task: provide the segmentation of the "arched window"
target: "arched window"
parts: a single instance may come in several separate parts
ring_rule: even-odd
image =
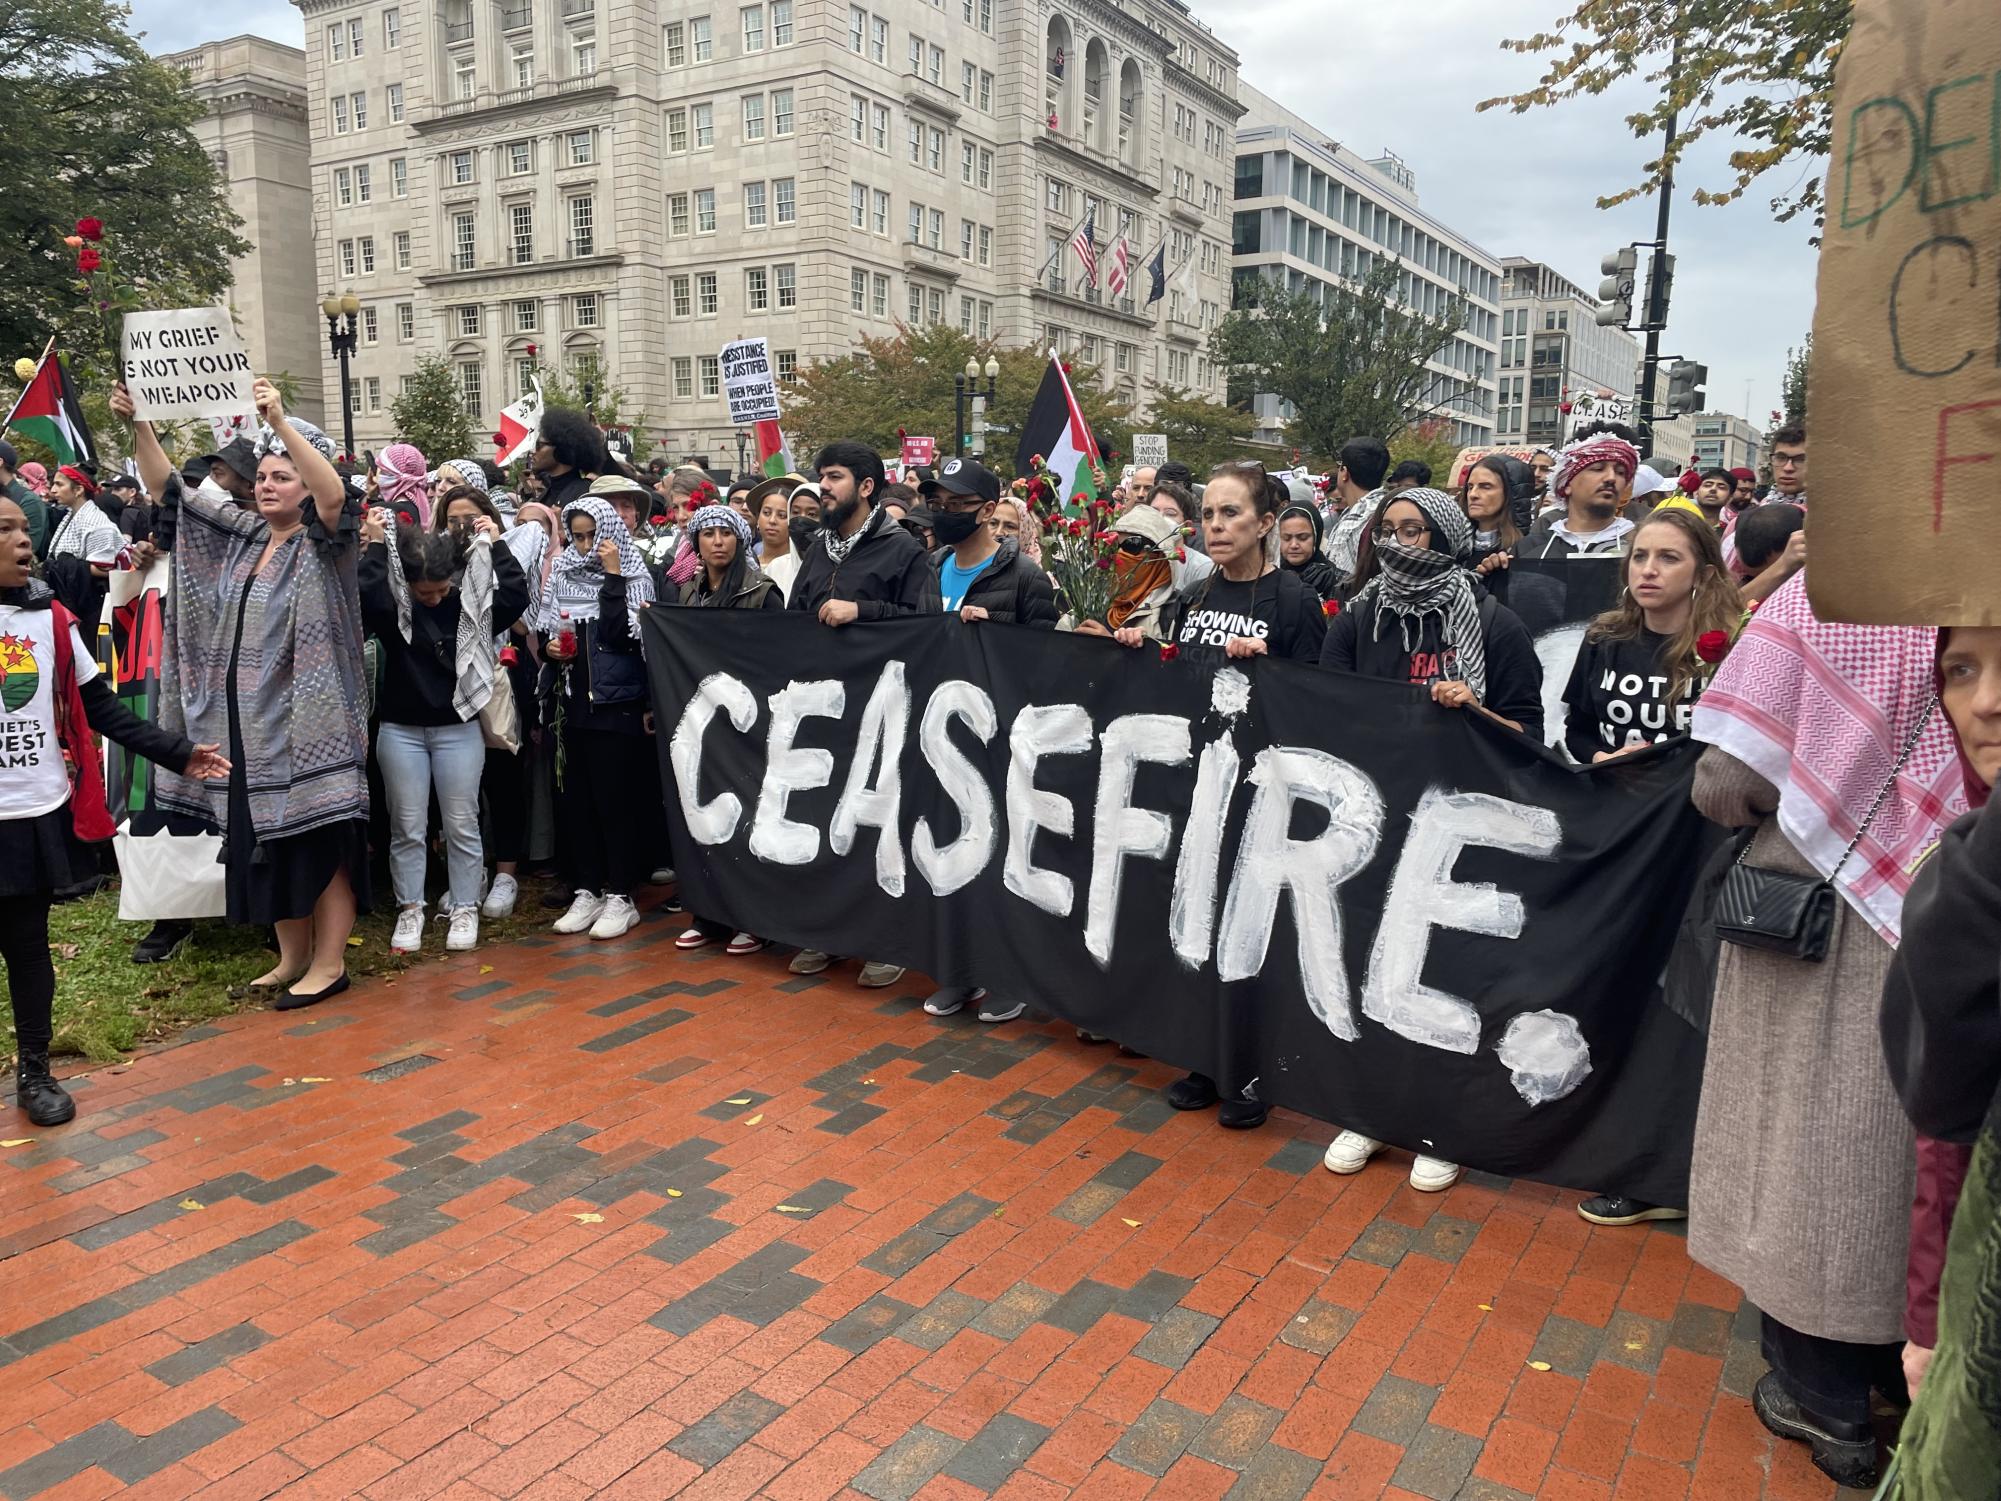
[[[1087,144],[1101,151],[1108,150],[1106,134],[1107,101],[1105,97],[1109,84],[1109,63],[1107,51],[1101,39],[1093,38],[1086,45],[1083,86],[1082,134]]]
[[[1125,60],[1120,73],[1118,108],[1118,157],[1129,166],[1139,166],[1144,140],[1143,86],[1141,68],[1137,59],[1129,57]]]

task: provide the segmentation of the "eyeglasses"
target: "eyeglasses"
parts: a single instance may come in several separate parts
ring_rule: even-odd
[[[1427,540],[1430,535],[1430,528],[1418,522],[1407,522],[1400,524],[1385,524],[1376,530],[1376,538],[1382,542],[1400,541],[1407,545],[1416,545]]]
[[[1784,453],[1775,451],[1773,457],[1774,468],[1793,468],[1802,465],[1806,462],[1806,453]]]

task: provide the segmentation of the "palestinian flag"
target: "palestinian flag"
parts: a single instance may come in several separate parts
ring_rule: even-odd
[[[539,379],[531,379],[532,390],[501,412],[493,438],[496,449],[495,463],[503,467],[531,452],[538,438],[543,406],[543,396]]]
[[[795,467],[787,442],[776,419],[755,422],[755,435],[758,470],[768,478],[780,477],[792,472]]]
[[[13,430],[30,437],[59,456],[61,462],[69,464],[96,463],[97,451],[75,387],[52,343],[0,430]]]
[[[1072,392],[1060,360],[1053,352],[1023,427],[1015,462],[1017,475],[1026,477],[1033,473],[1033,459],[1039,455],[1063,488],[1057,502],[1065,512],[1076,513],[1080,497],[1086,502],[1097,499],[1100,492],[1091,467],[1100,460],[1095,441]]]

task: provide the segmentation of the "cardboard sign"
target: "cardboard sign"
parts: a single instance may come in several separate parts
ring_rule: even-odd
[[[213,307],[125,314],[121,342],[121,360],[125,380],[134,401],[136,420],[169,422],[216,417],[254,417],[253,370],[226,308]]]
[[[1168,462],[1168,450],[1167,439],[1164,434],[1143,434],[1135,433],[1132,439],[1134,464],[1138,467],[1157,467]]]
[[[1997,365],[1997,286],[2001,286],[2001,186],[1995,164],[2001,145],[2001,36],[1990,5],[1979,0],[1858,0],[1835,80],[1831,157],[1808,403],[1811,514],[1808,588],[1815,611],[1826,620],[1902,625],[2001,624],[2001,571],[1991,545],[2001,521],[2001,365]]]
[[[931,467],[936,462],[937,438],[930,436],[915,436],[907,435],[902,439],[901,459],[904,466]]]
[[[731,424],[747,425],[762,421],[776,421],[779,417],[777,386],[766,337],[738,339],[724,346],[718,358]]]
[[[1492,454],[1497,454],[1515,457],[1526,463],[1531,462],[1535,453],[1548,451],[1540,448],[1517,446],[1474,446],[1461,449],[1454,460],[1446,488],[1456,490],[1464,481],[1472,466],[1482,458]]]

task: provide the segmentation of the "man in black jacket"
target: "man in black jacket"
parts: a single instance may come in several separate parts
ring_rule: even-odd
[[[925,481],[920,491],[934,513],[933,532],[942,545],[932,556],[937,567],[941,607],[969,622],[988,620],[1052,628],[1059,618],[1050,577],[1022,553],[1015,539],[999,539],[992,525],[999,497],[998,479],[973,459],[948,459],[936,478]]]
[[[918,542],[875,502],[886,480],[881,458],[864,444],[845,440],[824,447],[817,459],[823,530],[802,559],[787,607],[810,612],[830,627],[937,611],[939,607],[937,575]]]
[[[939,610],[937,573],[918,541],[875,501],[887,483],[881,457],[863,443],[842,440],[820,450],[817,461],[822,527],[803,553],[787,608],[811,612],[824,626],[839,627]],[[904,967],[877,961],[864,962],[859,983],[868,989],[893,986],[903,977]],[[798,975],[825,971],[833,956],[806,948],[794,956],[789,969]]]

